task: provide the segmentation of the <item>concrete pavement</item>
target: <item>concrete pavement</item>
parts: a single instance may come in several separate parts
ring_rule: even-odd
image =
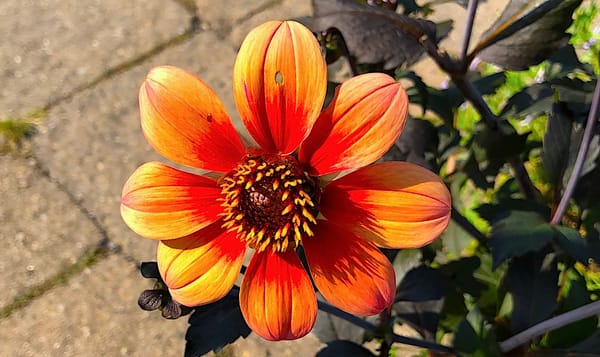
[[[251,28],[268,19],[282,19],[310,15],[310,1],[220,1],[133,0],[125,2],[114,0],[1,1],[0,44],[1,82],[0,117],[21,120],[33,112],[42,113],[36,133],[20,150],[0,156],[0,292],[0,356],[183,356],[187,318],[170,321],[137,308],[137,296],[152,283],[140,276],[136,266],[140,261],[154,260],[155,242],[138,237],[125,226],[119,215],[120,192],[124,182],[137,166],[146,161],[161,159],[147,144],[140,130],[137,91],[147,71],[155,65],[174,64],[195,72],[219,94],[231,115],[237,116],[230,87],[235,53],[243,37]],[[221,353],[228,356],[292,355],[300,348],[312,354],[321,347],[314,335],[297,342],[268,343],[252,335]]]
[[[37,131],[21,148],[0,156],[0,299],[0,356],[183,356],[187,318],[170,321],[137,308],[138,294],[152,284],[140,276],[136,266],[140,261],[154,260],[155,242],[138,237],[125,226],[119,215],[120,192],[127,177],[143,162],[162,159],[146,143],[139,126],[138,88],[149,69],[156,65],[169,64],[180,66],[197,74],[219,94],[231,116],[237,119],[231,88],[232,69],[237,49],[248,30],[267,20],[297,18],[312,15],[310,0],[252,0],[248,1],[170,0],[25,0],[0,2],[0,84],[0,118],[29,120],[32,112],[38,114]],[[313,335],[291,342],[269,343],[252,334],[219,354],[223,356],[283,356],[312,355],[323,346]],[[431,73],[431,63],[424,62],[423,74]]]

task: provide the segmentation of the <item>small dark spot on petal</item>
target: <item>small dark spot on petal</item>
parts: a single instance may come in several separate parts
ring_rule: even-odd
[[[275,82],[280,85],[283,84],[283,74],[279,71],[278,70],[275,74]]]
[[[206,118],[206,119],[210,124],[213,120],[213,118],[212,114],[209,113]]]

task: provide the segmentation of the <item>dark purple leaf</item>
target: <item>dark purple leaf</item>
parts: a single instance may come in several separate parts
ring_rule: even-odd
[[[447,280],[462,292],[470,295],[474,297],[480,296],[487,286],[474,278],[475,271],[480,267],[481,261],[479,257],[473,256],[471,257],[466,257],[456,260],[451,261],[443,265],[438,269],[446,276]]]
[[[436,40],[436,25],[432,22],[427,20],[412,18],[378,7],[359,3],[353,0],[313,0],[314,18],[312,27],[314,31],[325,31],[331,28],[336,28],[342,33],[350,54],[354,57],[356,63],[381,65],[384,70],[391,70],[404,64],[409,65],[415,63],[425,51],[418,40],[422,35],[426,35]]]
[[[375,357],[375,355],[365,348],[353,342],[341,340],[337,340],[328,343],[326,347],[325,347],[316,354],[316,357],[338,357],[342,356],[365,357]]]
[[[590,248],[587,240],[582,237],[577,230],[568,227],[555,225],[553,227],[556,233],[554,239],[557,245],[571,257],[576,260],[585,265],[588,265],[590,256]]]
[[[443,298],[446,294],[448,290],[448,282],[445,276],[438,270],[425,265],[421,265],[407,272],[403,279],[399,284],[397,288],[396,297],[395,301],[418,301],[437,300]]]
[[[519,257],[513,259],[509,265],[505,279],[505,284],[508,291],[512,294],[513,300],[513,309],[511,317],[511,322],[512,332],[515,333],[522,331],[548,318],[557,307],[556,298],[558,291],[558,272],[557,265],[553,258],[544,252],[535,252]]]
[[[493,205],[489,204],[481,205],[476,211],[493,226],[489,243],[492,252],[493,264],[492,268],[495,269],[507,259],[524,255],[530,252],[538,251],[551,242],[555,234],[554,230],[548,222],[549,213],[546,207],[539,206],[531,201],[513,200]]]
[[[485,320],[485,318],[478,308],[472,308],[469,312],[459,324],[454,336],[454,346],[460,356],[481,356],[492,357],[501,356],[498,347],[494,331],[490,323]]]
[[[404,161],[411,162],[429,169],[433,169],[433,164],[437,152],[438,140],[437,130],[430,122],[425,120],[415,119],[408,117],[404,128],[400,137],[396,140],[395,145],[380,159],[384,161]]]
[[[228,295],[216,302],[195,308],[194,312],[189,319],[189,326],[186,335],[185,357],[192,357],[201,356],[211,351],[217,352],[240,337],[247,337],[251,331],[247,325],[241,313],[237,294]]]
[[[436,300],[432,300],[415,302],[409,301],[401,301],[394,304],[393,307],[394,311],[398,314],[398,318],[404,323],[406,323],[418,332],[426,340],[434,342],[441,312],[444,304],[444,299],[440,299]]]
[[[160,275],[157,264],[156,262],[142,262],[140,267],[140,271],[141,273],[144,278],[152,278],[159,279]]]
[[[546,60],[557,50],[567,45],[570,36],[564,32],[571,25],[573,12],[583,0],[548,0],[540,2],[539,0],[511,0],[497,21],[482,35],[482,39],[475,49],[481,59],[500,66],[506,69],[521,70]]]
[[[569,349],[574,345],[583,341],[594,334],[597,329],[598,317],[592,316],[585,319],[580,320],[549,332],[542,340],[542,345],[547,348],[562,348]],[[566,272],[567,278],[561,292],[562,297],[560,306],[556,313],[566,313],[587,304],[591,303],[590,293],[587,289],[585,279],[579,274],[573,270]]]
[[[562,178],[568,164],[571,133],[573,122],[567,112],[564,104],[558,102],[553,105],[553,109],[548,119],[546,131],[544,137],[541,157],[543,166],[550,182],[554,185],[558,185],[558,187],[562,187]]]

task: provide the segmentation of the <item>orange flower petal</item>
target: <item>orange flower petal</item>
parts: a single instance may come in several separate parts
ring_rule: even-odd
[[[334,181],[325,187],[321,200],[320,211],[326,217],[335,222],[353,229],[370,231],[367,237],[380,247],[393,248],[411,248],[420,247],[429,243],[439,236],[449,223],[450,217],[451,197],[446,187],[437,175],[419,166],[403,162],[383,162],[360,169]]]
[[[317,312],[316,295],[310,280],[299,259],[293,249],[283,253],[275,253],[269,250],[255,253],[246,271],[240,290],[240,305],[243,316],[251,329],[261,337],[268,340],[290,340],[299,338],[310,332],[315,323]]]
[[[364,240],[353,233],[328,221],[320,220],[315,228],[315,236],[303,239],[306,256],[314,282],[323,296],[334,305],[349,313],[361,316],[365,316],[377,314],[392,303],[395,295],[395,274],[392,266],[388,260],[373,243]]]
[[[152,69],[141,86],[139,94],[142,129],[149,143],[163,156],[176,163],[191,167],[222,172],[231,170],[243,156],[245,149],[229,118],[222,103],[212,89],[194,75],[176,67],[164,66]]]
[[[408,104],[407,94],[398,82],[388,75],[380,73],[369,73],[352,78],[338,86],[333,100],[321,114],[310,134],[302,144],[299,153],[299,160],[307,165],[310,169],[311,174],[319,176],[335,172],[362,167],[375,161],[387,151],[400,134],[404,126],[407,114]]]
[[[220,226],[221,221],[216,223],[191,235],[180,239],[159,242],[157,253],[157,263],[164,281],[167,285],[174,300],[186,306],[196,306],[210,303],[220,299],[230,291],[238,276],[243,262],[246,245],[236,237],[235,233],[227,233]]]
[[[311,129],[322,107],[326,89],[326,65],[315,37],[306,27],[294,21],[282,22],[272,21],[259,26],[250,32],[242,44],[235,63],[233,80],[235,100],[242,120],[252,136],[262,148],[270,152],[289,153],[295,150]]]
[[[223,208],[217,200],[221,196],[220,189],[214,180],[201,176],[181,171],[159,162],[150,162],[139,167],[126,182],[123,188],[121,207],[121,215],[126,224],[135,232],[143,237],[155,239],[173,239],[183,237],[201,229],[216,221]]]

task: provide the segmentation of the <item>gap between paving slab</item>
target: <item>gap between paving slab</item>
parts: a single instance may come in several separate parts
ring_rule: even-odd
[[[100,76],[108,69],[138,55],[175,36],[184,33],[189,26],[191,16],[183,7],[173,1],[155,0],[134,0],[124,3],[119,0],[94,1],[82,2],[78,0],[48,0],[44,1],[0,1],[0,13],[5,15],[0,23],[0,61],[3,65],[3,70],[0,74],[0,82],[4,83],[0,91],[0,116],[15,117],[23,116],[32,108],[39,108],[65,95],[75,88],[83,86],[93,78]]]
[[[117,255],[111,255],[100,262],[84,270],[63,286],[59,286],[48,292],[41,298],[34,301],[31,305],[6,319],[0,320],[0,356],[87,356],[92,355],[107,356],[183,356],[185,330],[187,323],[185,318],[173,321],[166,321],[157,313],[150,313],[143,311],[137,306],[138,286],[141,279],[138,271],[131,263]],[[145,288],[151,288],[151,281],[145,281]]]
[[[123,72],[56,106],[50,113],[33,141],[33,150],[52,175],[59,178],[68,190],[73,193],[77,200],[91,212],[107,230],[111,241],[123,247],[125,253],[138,260],[154,260],[156,242],[136,236],[122,221],[119,211],[121,190],[125,181],[138,166],[147,161],[163,160],[149,145],[143,136],[140,126],[137,94],[139,86],[149,69],[157,65],[166,64],[176,65],[199,74],[223,99],[229,112],[235,111],[229,85],[235,53],[231,47],[223,44],[211,33],[201,32],[185,43],[170,48],[130,70]]]
[[[99,226],[107,227],[108,235],[124,247],[126,255],[138,260],[153,259],[154,251],[154,242],[138,238],[123,225],[118,214],[118,205],[122,184],[128,175],[142,162],[160,158],[149,149],[139,130],[137,102],[137,89],[146,72],[151,66],[165,63],[176,64],[201,75],[216,91],[224,101],[229,113],[236,117],[230,86],[232,66],[235,50],[245,35],[253,26],[268,20],[310,15],[310,7],[302,8],[307,2],[275,1],[258,12],[240,20],[239,26],[235,26],[225,39],[212,33],[201,33],[161,48],[156,51],[151,50],[125,66],[76,91],[77,93],[56,104],[43,127],[40,138],[34,139],[35,149],[40,161],[54,176],[59,177],[67,192],[72,193],[73,199],[87,209],[92,217],[98,217]],[[58,287],[32,303],[31,307],[18,314],[33,317],[46,300],[66,293],[88,275],[73,276],[67,287]],[[70,335],[52,344],[56,351],[66,355],[77,352],[73,337],[90,335],[89,330],[83,329],[80,335]],[[111,255],[103,261],[84,271],[95,271],[110,263],[120,265],[127,260],[120,256]],[[144,280],[137,275],[127,283],[131,285],[127,293],[137,295]],[[121,344],[118,353],[137,356],[137,344],[130,348]],[[180,356],[184,341],[182,335],[173,339],[180,351],[174,355]],[[162,330],[166,321],[156,321],[149,326],[154,329]],[[114,271],[115,276],[108,274],[106,279],[119,280],[123,271]],[[237,354],[255,356],[242,349],[235,348]],[[134,302],[126,301],[126,308],[138,309]],[[77,184],[82,175],[91,175],[83,180],[83,185]],[[224,64],[220,55],[231,55]],[[92,346],[102,340],[90,339]],[[150,355],[166,355],[155,350]],[[297,351],[293,343],[288,351]],[[78,311],[86,307],[74,306]],[[264,341],[259,339],[258,345],[264,345]],[[295,14],[290,14],[290,9],[297,10]],[[113,174],[109,173],[114,168],[117,172]],[[203,48],[208,50],[201,54]],[[105,120],[98,123],[99,118]],[[116,353],[117,349],[109,350]]]
[[[67,101],[77,93],[92,88],[102,82],[139,64],[145,60],[159,53],[169,47],[182,43],[191,38],[190,31],[162,43],[133,59],[122,63],[109,69],[102,75],[91,82],[79,88],[76,88],[65,96],[45,106],[50,109],[55,105],[59,105],[62,101]],[[53,276],[45,274],[46,281],[42,278],[36,281],[37,284],[29,284],[29,290],[21,290],[22,295],[5,308],[4,312],[12,311],[24,305],[44,291],[52,285],[52,281],[60,281],[64,280],[65,276],[64,272],[57,272],[51,269],[47,269],[45,273],[55,272],[54,278]],[[38,159],[37,168],[42,174],[45,177],[55,184],[62,191],[63,191],[97,229],[105,242],[107,241],[107,233],[95,216],[82,205],[80,198],[77,197],[56,179],[51,177],[49,171],[42,166]],[[73,265],[64,271],[72,271]],[[71,258],[71,264],[76,258]],[[29,269],[34,269],[30,263]],[[12,297],[16,297],[17,293],[12,295]],[[6,296],[9,301],[11,296]],[[5,300],[4,305],[9,302]]]
[[[34,141],[34,151],[53,176],[59,177],[65,186],[99,221],[107,230],[113,242],[123,247],[126,254],[138,260],[153,260],[155,242],[137,237],[123,223],[119,213],[120,195],[123,184],[132,172],[142,163],[153,160],[165,160],[155,153],[146,142],[140,129],[137,91],[145,75],[153,66],[165,64],[176,65],[195,73],[216,91],[233,119],[237,130],[246,133],[239,120],[233,99],[231,84],[234,60],[236,52],[230,42],[219,38],[214,32],[204,31],[195,34],[188,40],[171,47],[127,70],[117,74],[59,104],[51,110]],[[282,5],[270,7],[266,15],[260,14],[243,23],[244,27],[251,25],[246,22],[262,22],[263,16],[273,19],[284,17],[290,10],[290,5],[285,0]]]
[[[94,225],[82,210],[74,203],[69,195],[40,171],[34,160],[7,156],[0,156],[0,195],[3,199],[3,203],[0,207],[0,217],[3,223],[0,227],[0,243],[2,247],[0,254],[0,290],[4,292],[0,297],[0,306],[10,310],[15,309],[51,287],[53,280],[60,280],[61,274],[80,261],[81,257],[105,239],[101,227]]]

